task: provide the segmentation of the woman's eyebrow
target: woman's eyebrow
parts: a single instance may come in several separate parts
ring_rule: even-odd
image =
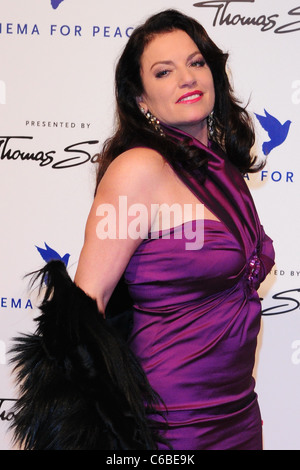
[[[167,60],[160,60],[162,61],[155,62],[150,68],[150,70],[157,65],[163,64],[166,65],[172,65],[173,63],[173,61]]]
[[[172,65],[174,64],[173,61],[169,60],[160,60],[162,61],[158,61],[151,65],[150,70],[157,65],[163,64],[164,65]],[[199,54],[202,56],[201,52],[198,50],[190,54],[187,58],[187,62],[193,58],[195,56]]]

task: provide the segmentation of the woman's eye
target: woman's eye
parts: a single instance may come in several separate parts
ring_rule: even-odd
[[[200,60],[193,61],[191,64],[192,67],[203,67],[207,64],[206,63],[204,59],[198,59]]]
[[[157,72],[155,75],[156,78],[161,78],[167,75],[169,71],[167,70],[164,70]]]

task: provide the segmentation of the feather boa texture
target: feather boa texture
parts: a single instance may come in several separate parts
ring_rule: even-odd
[[[44,298],[40,307],[41,314],[36,320],[38,326],[34,334],[23,335],[14,339],[11,362],[14,366],[19,392],[14,411],[16,415],[12,425],[15,440],[24,450],[108,450],[157,449],[157,442],[163,441],[158,423],[161,419],[156,420],[154,415],[162,415],[156,409],[156,405],[161,403],[159,396],[153,391],[142,369],[126,343],[111,325],[100,314],[95,301],[87,295],[71,280],[63,263],[59,261],[50,261],[43,269],[35,273],[33,283],[40,278],[40,289],[46,285]]]

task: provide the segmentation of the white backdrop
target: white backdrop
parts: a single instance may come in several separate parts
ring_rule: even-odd
[[[151,14],[170,7],[177,8],[200,21],[217,44],[230,54],[230,71],[237,94],[246,102],[250,100],[249,109],[254,115],[257,131],[257,153],[264,158],[262,144],[270,139],[255,115],[269,114],[268,123],[275,130],[271,116],[283,123],[290,121],[271,141],[277,145],[269,153],[267,165],[263,171],[246,177],[266,231],[273,239],[276,251],[276,265],[260,290],[263,304],[263,317],[255,372],[263,417],[265,449],[300,449],[299,417],[300,413],[299,393],[300,385],[300,260],[298,240],[299,223],[299,131],[300,77],[299,54],[300,0],[219,0],[209,1],[183,0],[112,0],[108,1],[90,0],[0,0],[0,215],[1,231],[0,254],[1,266],[0,289],[0,449],[13,449],[8,426],[12,418],[11,407],[15,397],[7,354],[11,338],[21,331],[33,331],[36,311],[35,294],[29,292],[25,274],[42,266],[44,262],[38,248],[45,248],[45,243],[62,257],[69,253],[68,267],[70,274],[74,275],[83,240],[84,227],[94,191],[94,167],[92,158],[112,129],[114,109],[113,100],[114,65],[133,28]]]

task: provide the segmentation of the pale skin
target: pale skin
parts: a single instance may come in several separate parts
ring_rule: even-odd
[[[152,204],[193,204],[194,208],[199,202],[195,195],[188,189],[160,154],[148,148],[134,148],[123,153],[112,162],[100,183],[87,220],[84,243],[75,277],[75,283],[96,300],[99,310],[103,312],[115,287],[126,268],[131,257],[143,239],[135,239],[128,237],[124,239],[113,238],[99,239],[96,228],[100,218],[96,214],[98,206],[102,204],[111,204],[118,210],[119,195],[127,196],[128,206],[138,203],[147,207],[149,216],[148,225],[148,232],[154,220],[150,218]],[[141,59],[141,75],[144,87],[144,94],[136,99],[139,105],[165,123],[184,131],[199,139],[206,146],[208,142],[206,118],[213,109],[215,96],[212,75],[195,43],[185,32],[177,30],[172,32],[158,35],[151,41],[145,49]],[[204,218],[218,220],[208,209],[204,207]],[[191,93],[191,97],[178,102],[182,96]],[[195,218],[195,210],[190,216]]]

